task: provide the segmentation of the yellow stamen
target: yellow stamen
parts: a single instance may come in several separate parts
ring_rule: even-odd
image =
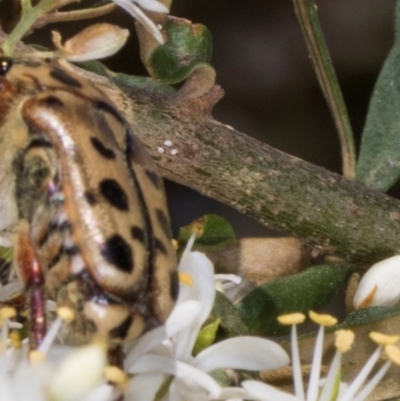
[[[44,362],[46,358],[46,354],[42,352],[40,352],[36,350],[32,350],[29,354],[29,361],[33,364],[38,364]]]
[[[12,331],[9,335],[9,337],[11,342],[11,346],[16,349],[20,349],[22,345],[21,338],[19,331]]]
[[[104,371],[106,379],[112,383],[116,384],[120,386],[124,386],[129,380],[128,376],[119,368],[115,366],[105,366]]]
[[[171,240],[173,248],[176,250],[180,249],[179,248],[179,244],[177,240],[175,239],[173,239]]]
[[[180,283],[185,284],[190,287],[194,286],[193,285],[193,280],[191,276],[187,273],[183,272],[180,272],[179,275],[179,279]]]
[[[338,352],[343,353],[347,352],[351,347],[354,341],[355,333],[350,330],[337,330],[335,333],[335,345],[337,349]]]
[[[400,349],[396,346],[391,344],[385,346],[385,352],[390,360],[397,365],[400,365]]]
[[[203,234],[204,230],[204,226],[205,222],[203,218],[200,218],[190,224],[189,226],[192,234],[196,234],[196,237],[201,237]]]
[[[290,313],[292,314],[287,314],[278,316],[278,321],[283,325],[295,325],[303,323],[306,317],[304,314],[300,313]]]
[[[371,332],[369,335],[372,341],[373,341],[379,345],[383,345],[383,346],[396,344],[399,340],[400,336],[392,335],[387,335],[382,333],[376,332]]]
[[[319,314],[315,312],[311,311],[309,311],[309,316],[312,321],[322,326],[332,326],[336,324],[338,320],[334,317],[330,315],[326,314]]]
[[[71,322],[74,318],[74,313],[72,309],[68,307],[61,307],[57,308],[57,315],[63,320],[67,322]]]
[[[16,316],[16,312],[15,308],[6,306],[0,309],[0,314],[2,319],[9,319]]]

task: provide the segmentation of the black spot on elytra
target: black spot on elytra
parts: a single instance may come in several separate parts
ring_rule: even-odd
[[[116,109],[109,104],[103,101],[98,101],[95,103],[95,107],[99,110],[105,111],[106,112],[110,114],[121,123],[124,124],[126,123]]]
[[[79,253],[79,249],[78,246],[74,245],[67,247],[64,250],[65,254],[69,256],[73,256],[78,254]]]
[[[160,239],[156,238],[155,239],[155,248],[161,252],[162,253],[166,255],[167,254],[167,250],[164,244]]]
[[[140,227],[136,226],[132,226],[131,229],[131,235],[133,239],[138,241],[142,243],[143,245],[146,241],[146,235],[144,230]]]
[[[65,220],[60,223],[56,223],[56,229],[59,231],[72,231],[72,227],[70,222],[67,220]]]
[[[48,96],[40,100],[40,103],[46,105],[44,106],[49,106],[53,109],[57,108],[61,108],[64,107],[64,103],[58,98],[55,96]]]
[[[50,73],[51,77],[52,77],[56,80],[66,85],[71,86],[78,88],[81,88],[81,84],[78,80],[71,76],[65,71],[59,68],[55,67],[54,66],[52,70]]]
[[[120,325],[109,331],[110,338],[112,339],[117,338],[123,339],[127,338],[128,332],[133,322],[133,318],[130,314]]]
[[[127,195],[125,191],[117,181],[113,179],[105,179],[100,182],[99,188],[100,192],[109,203],[116,208],[122,211],[128,211],[129,207]]]
[[[145,172],[147,176],[153,184],[157,189],[161,189],[161,181],[158,175],[158,174],[153,171],[149,170],[146,170]]]
[[[96,204],[97,202],[95,195],[91,192],[89,191],[85,191],[84,195],[88,203],[92,206]]]
[[[179,293],[179,281],[178,274],[176,271],[172,271],[170,275],[170,295],[172,300],[176,301],[178,297]]]
[[[61,245],[58,250],[56,254],[54,256],[50,261],[47,267],[49,270],[55,266],[61,259],[64,254],[64,247],[65,246]]]
[[[101,252],[105,259],[111,264],[112,264],[120,270],[127,273],[131,273],[133,269],[133,262],[132,251],[130,247],[126,241],[119,234],[115,234],[106,241],[102,248]]]
[[[147,163],[147,159],[144,155],[144,152],[142,151],[142,147],[138,138],[136,137],[127,129],[125,133],[126,155],[128,160],[132,163],[146,167]]]
[[[49,141],[44,138],[35,138],[31,140],[26,149],[27,150],[29,150],[33,148],[51,148],[54,146]]]
[[[52,222],[49,224],[47,229],[43,236],[40,239],[38,243],[39,247],[42,247],[49,239],[54,233],[61,232],[70,232],[72,231],[72,227],[69,221],[65,220],[60,223],[56,222]]]
[[[166,236],[167,238],[171,237],[171,234],[169,221],[164,211],[160,209],[156,209],[156,214],[158,222]]]
[[[95,137],[91,137],[90,140],[93,146],[97,151],[100,155],[107,159],[115,159],[115,152],[111,149],[106,147],[99,139]]]

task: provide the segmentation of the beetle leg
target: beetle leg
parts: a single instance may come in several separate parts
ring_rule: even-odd
[[[29,224],[25,221],[21,221],[17,227],[15,237],[15,258],[16,268],[19,275],[25,286],[26,299],[28,304],[30,326],[29,330],[30,336],[30,349],[36,349],[41,343],[46,333],[46,313],[44,289],[44,273],[38,261],[29,237]]]

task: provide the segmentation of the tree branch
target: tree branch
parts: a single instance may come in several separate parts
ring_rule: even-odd
[[[364,186],[277,150],[214,120],[210,115],[212,107],[222,95],[222,91],[217,85],[206,95],[197,99],[182,97],[179,92],[172,96],[152,94],[144,90],[115,84],[104,78],[87,73],[88,77],[114,100],[157,162],[163,176],[187,186],[231,206],[270,227],[290,233],[314,245],[333,247],[334,253],[355,262],[370,263],[400,252],[400,202],[381,193],[375,192]],[[169,148],[163,144],[166,139],[174,144]]]

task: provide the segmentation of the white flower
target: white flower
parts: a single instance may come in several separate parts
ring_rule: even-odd
[[[245,381],[241,384],[252,400],[264,401],[365,401],[376,386],[386,373],[392,363],[400,364],[400,349],[393,345],[399,341],[400,336],[389,336],[378,333],[371,333],[370,337],[378,346],[351,384],[339,383],[341,357],[343,353],[349,350],[354,340],[354,334],[349,330],[337,330],[335,345],[337,350],[330,366],[328,374],[325,380],[320,380],[320,372],[323,344],[324,326],[331,325],[335,322],[329,315],[319,315],[311,312],[310,318],[321,325],[316,338],[313,359],[307,393],[304,392],[300,364],[296,325],[304,320],[301,314],[285,315],[280,323],[289,324],[292,319],[292,335],[291,339],[292,351],[292,362],[295,394],[287,393],[268,384],[253,380]],[[364,385],[368,376],[371,372],[384,349],[388,359],[368,382]]]
[[[143,12],[135,3],[136,3],[141,7],[150,11],[161,13],[168,13],[169,9],[159,2],[155,0],[113,0],[117,5],[124,9],[140,22],[147,31],[153,36],[156,41],[163,45],[164,40],[158,28]]]
[[[104,373],[104,367],[106,359],[105,345],[93,344],[80,348],[76,348],[54,345],[54,341],[62,322],[65,317],[58,317],[53,323],[38,350],[28,353],[28,339],[19,344],[17,335],[13,343],[10,338],[9,329],[20,329],[21,325],[10,320],[12,308],[1,308],[0,313],[1,318],[0,365],[0,401],[115,401],[121,393],[115,387],[106,383]],[[15,330],[13,334],[18,334]]]
[[[360,282],[353,301],[355,309],[372,306],[395,306],[400,300],[400,255],[397,255],[374,264],[366,273],[363,277]]]
[[[49,393],[51,399],[62,401],[71,401],[80,400],[89,395],[90,391],[100,385],[104,379],[103,375],[106,364],[106,358],[105,345],[96,344],[92,344],[73,351],[65,357],[63,361],[54,373],[54,376],[50,382],[49,387]]]
[[[179,270],[181,281],[180,295],[176,306],[164,327],[153,330],[139,339],[125,361],[126,368],[129,373],[137,374],[131,382],[126,395],[129,401],[141,400],[139,401],[153,400],[160,387],[170,378],[171,382],[162,400],[176,401],[216,399],[220,397],[222,389],[207,372],[220,368],[244,369],[256,371],[275,368],[289,364],[289,359],[285,351],[277,344],[271,341],[255,337],[238,337],[222,341],[203,350],[196,357],[192,356],[193,347],[202,325],[209,316],[215,296],[215,282],[212,264],[203,253],[186,251],[181,259]]]

